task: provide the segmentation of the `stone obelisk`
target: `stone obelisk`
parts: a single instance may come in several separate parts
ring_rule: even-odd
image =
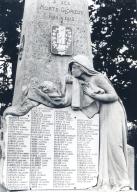
[[[30,83],[30,79],[34,78],[38,78],[42,82],[48,80],[54,82],[63,82],[65,74],[67,73],[68,65],[74,55],[80,54],[84,54],[88,56],[91,60],[91,66],[92,64],[92,56],[90,36],[89,21],[88,6],[86,0],[37,0],[29,1],[31,0],[26,0],[25,3],[22,31],[20,47],[20,51],[17,68],[15,89],[14,94],[13,101],[13,105],[17,104],[21,101],[22,97],[22,88]]]

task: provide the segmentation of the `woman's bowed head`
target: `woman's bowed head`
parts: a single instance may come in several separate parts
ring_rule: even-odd
[[[82,81],[80,81],[82,85],[85,85],[83,86],[84,92],[84,93],[92,97],[93,96],[94,98],[95,93],[98,94],[103,94],[104,92],[104,90],[98,87],[95,87],[92,83],[92,88],[90,85],[89,87],[89,82],[90,76],[99,74],[101,74],[93,69],[91,64],[87,57],[83,55],[78,55],[74,57],[72,62],[69,65],[69,73],[71,73],[71,76],[68,75],[66,78],[68,82],[72,80],[74,78],[72,77],[77,78]]]

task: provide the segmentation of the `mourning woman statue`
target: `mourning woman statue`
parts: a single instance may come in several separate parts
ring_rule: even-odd
[[[84,55],[78,55],[73,58],[72,63],[69,63],[69,74],[66,79],[65,89],[64,94],[60,94],[54,85],[55,84],[51,84],[52,91],[46,85],[46,91],[40,88],[42,86],[34,87],[33,91],[35,92],[37,100],[28,93],[27,99],[27,103],[32,102],[30,108],[35,104],[37,107],[37,101],[46,105],[48,101],[51,105],[51,107],[61,108],[62,107],[71,106],[73,110],[81,110],[88,118],[92,118],[95,114],[99,113],[99,130],[100,134],[99,151],[99,164],[98,179],[96,189],[102,190],[106,191],[112,189],[115,191],[125,191],[130,190],[130,186],[129,182],[127,164],[127,151],[126,147],[127,143],[127,126],[126,115],[124,107],[121,101],[112,85],[106,76],[94,70],[88,58]]]
[[[79,81],[83,81],[86,83],[82,86],[84,94],[90,97],[96,102],[99,107],[99,125],[100,137],[99,160],[99,169],[97,187],[102,188],[102,189],[106,187],[111,189],[115,189],[117,191],[122,191],[129,190],[130,188],[129,180],[128,176],[127,159],[127,151],[126,147],[127,143],[127,126],[126,115],[124,107],[114,88],[113,87],[107,77],[91,68],[91,64],[89,60],[86,56],[82,55],[78,55],[73,58],[73,61],[69,65],[69,70],[72,76]]]
[[[76,55],[73,59],[69,66],[69,75],[66,81],[66,91],[63,99],[55,102],[54,99],[53,105],[56,107],[62,107],[66,106],[71,105],[73,110],[81,110],[88,118],[92,118],[94,114],[99,113],[99,126],[100,136],[99,159],[99,168],[97,185],[96,187],[102,190],[112,189],[115,191],[125,191],[130,190],[130,186],[129,182],[127,164],[127,151],[126,147],[127,143],[127,128],[126,115],[124,107],[121,101],[112,85],[106,76],[94,70],[91,66],[89,59],[84,55]]]

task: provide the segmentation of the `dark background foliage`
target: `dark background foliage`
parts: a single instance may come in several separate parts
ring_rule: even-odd
[[[97,70],[106,72],[109,78],[110,78],[118,93],[125,105],[128,117],[128,120],[133,122],[137,125],[137,104],[136,100],[137,96],[137,42],[136,17],[136,0],[126,0],[122,1],[118,0],[114,1],[115,0],[95,0],[96,5],[100,5],[93,18],[92,14],[94,10],[94,6],[90,6],[90,17],[93,22],[93,30],[91,38],[94,44],[93,48],[93,52],[95,56],[94,59],[94,65]],[[125,51],[122,49],[125,48]]]
[[[17,0],[0,0],[0,48],[2,48],[2,50],[0,54],[0,62],[1,60],[0,67],[0,104],[1,102],[0,111],[0,115],[2,115],[3,111],[7,106],[11,104],[13,94],[13,90],[15,79],[16,68],[17,64],[18,50],[17,45],[19,44],[20,30],[19,30],[21,26],[23,14],[24,2],[20,2]],[[10,67],[11,65],[11,75],[8,75],[8,71]]]
[[[137,150],[137,34],[136,23],[137,25],[136,16],[136,0],[92,0],[94,4],[89,7],[89,14],[92,25],[92,29],[91,36],[92,46],[94,57],[94,66],[97,70],[107,74],[110,79],[123,102],[125,106],[127,114],[128,120],[131,124],[129,132],[128,142],[135,147],[136,152]],[[0,0],[0,116],[3,112],[7,106],[11,105],[14,87],[18,53],[18,48],[20,37],[21,26],[23,14],[24,5],[24,1],[14,0]],[[11,71],[9,74],[9,70]]]

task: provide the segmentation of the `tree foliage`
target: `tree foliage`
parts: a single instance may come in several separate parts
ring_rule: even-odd
[[[94,67],[98,70],[103,72],[107,74],[110,79],[115,87],[119,95],[123,101],[128,115],[128,120],[137,123],[136,118],[137,120],[137,100],[136,102],[137,94],[137,49],[136,45],[137,41],[136,18],[136,1],[134,0],[102,0],[93,0],[94,4],[89,7],[90,11],[90,18],[93,24],[92,27],[92,33],[91,37],[94,57]]]
[[[20,28],[22,20],[23,8],[23,4],[25,3],[18,1],[20,0],[1,0],[0,3],[0,93],[1,115],[3,111],[11,102],[13,93],[13,87],[15,80],[15,76],[17,61],[18,50],[17,45],[19,44]]]

